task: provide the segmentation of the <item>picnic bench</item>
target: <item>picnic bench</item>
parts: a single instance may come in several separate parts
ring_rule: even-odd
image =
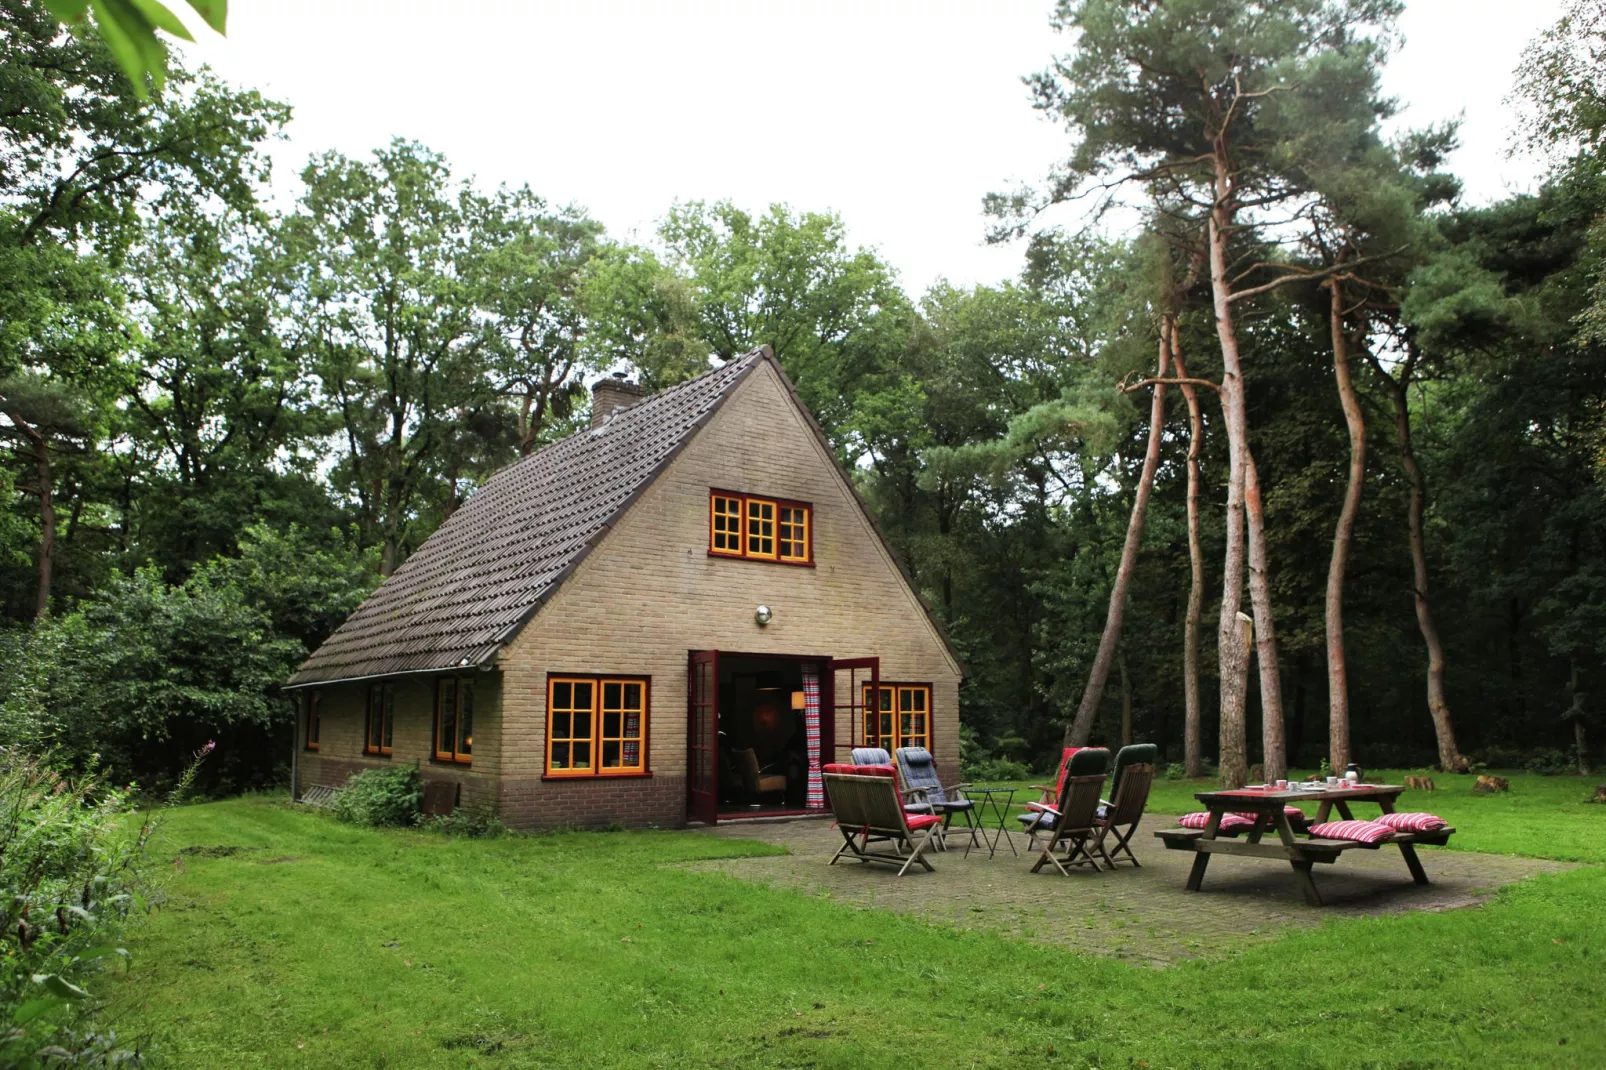
[[[1196,855],[1186,889],[1199,892],[1211,856],[1218,853],[1287,861],[1292,866],[1306,901],[1316,907],[1324,904],[1312,878],[1313,865],[1335,863],[1344,852],[1357,849],[1376,850],[1384,846],[1397,846],[1415,883],[1423,886],[1430,882],[1415,849],[1416,845],[1444,845],[1456,829],[1447,827],[1427,832],[1394,832],[1387,838],[1374,843],[1297,834],[1284,808],[1296,802],[1317,801],[1318,811],[1313,826],[1327,822],[1335,808],[1342,820],[1355,820],[1349,804],[1360,802],[1376,803],[1384,814],[1395,813],[1394,802],[1406,788],[1396,785],[1357,785],[1332,788],[1295,785],[1287,789],[1251,788],[1199,793],[1195,796],[1211,815],[1203,829],[1177,828],[1156,831],[1167,849],[1193,851]],[[1223,817],[1235,814],[1254,818],[1243,839],[1221,829]],[[1277,836],[1272,842],[1264,839],[1265,832],[1275,829]]]

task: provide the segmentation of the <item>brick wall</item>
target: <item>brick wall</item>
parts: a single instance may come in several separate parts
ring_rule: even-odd
[[[501,766],[503,819],[519,827],[560,823],[653,822],[670,826],[685,821],[685,761],[688,651],[699,650],[839,657],[880,656],[882,680],[931,683],[933,750],[945,777],[958,779],[958,668],[771,366],[761,363],[502,654]],[[649,739],[650,778],[543,781],[547,673],[647,675],[652,681]],[[708,556],[708,492],[713,487],[813,502],[815,568]],[[760,602],[774,609],[774,621],[760,629],[752,615]],[[845,717],[835,728],[838,745],[846,747],[851,731]]]
[[[340,684],[319,688],[321,716],[320,747],[316,752],[302,749],[297,756],[297,797],[310,785],[342,786],[349,775],[362,769],[417,762],[424,779],[456,781],[460,786],[461,805],[495,805],[499,803],[500,715],[501,674],[477,671],[461,678],[472,681],[474,688],[474,752],[472,765],[435,761],[433,753],[435,675],[409,675],[389,679],[395,693],[391,756],[364,755],[368,682]],[[298,746],[304,739],[304,724],[298,725]]]

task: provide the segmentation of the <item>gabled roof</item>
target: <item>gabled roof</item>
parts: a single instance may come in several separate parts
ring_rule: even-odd
[[[288,683],[293,686],[477,665],[489,660],[522,626],[761,360],[774,359],[764,346],[703,375],[615,412],[604,424],[552,444],[493,475],[305,661]]]

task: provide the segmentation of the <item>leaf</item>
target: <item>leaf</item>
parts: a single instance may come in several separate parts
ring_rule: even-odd
[[[20,1027],[53,1009],[63,1005],[63,1000],[51,997],[26,1001],[21,1004],[13,1014],[13,1024]]]
[[[57,974],[34,974],[31,979],[36,983],[42,985],[54,995],[66,1000],[78,1000],[87,998],[89,994],[83,989],[67,981]]]
[[[156,39],[154,31],[128,0],[89,0],[97,28],[116,61],[130,79],[137,96],[143,100],[150,96],[144,77],[150,75],[157,88],[161,88],[165,81],[165,53]],[[157,62],[153,68],[150,59],[153,47],[157,54]]]
[[[200,14],[210,27],[221,35],[226,33],[225,28],[227,13],[227,0],[188,0],[189,5]]]
[[[89,0],[44,0],[45,7],[58,19],[64,22],[76,22],[82,19],[88,10]]]
[[[194,39],[190,32],[172,12],[157,0],[128,0],[131,6],[139,12],[153,29],[160,29],[184,40],[193,41]]]

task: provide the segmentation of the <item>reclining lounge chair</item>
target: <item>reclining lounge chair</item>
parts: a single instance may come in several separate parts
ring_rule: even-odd
[[[934,814],[914,814],[906,812],[899,794],[893,766],[860,766],[832,763],[823,767],[822,774],[829,801],[844,841],[829,863],[833,865],[847,853],[863,862],[875,861],[899,866],[899,877],[917,862],[929,872],[934,869],[924,856],[933,843],[942,819]],[[886,844],[891,850],[872,850],[872,844]]]

